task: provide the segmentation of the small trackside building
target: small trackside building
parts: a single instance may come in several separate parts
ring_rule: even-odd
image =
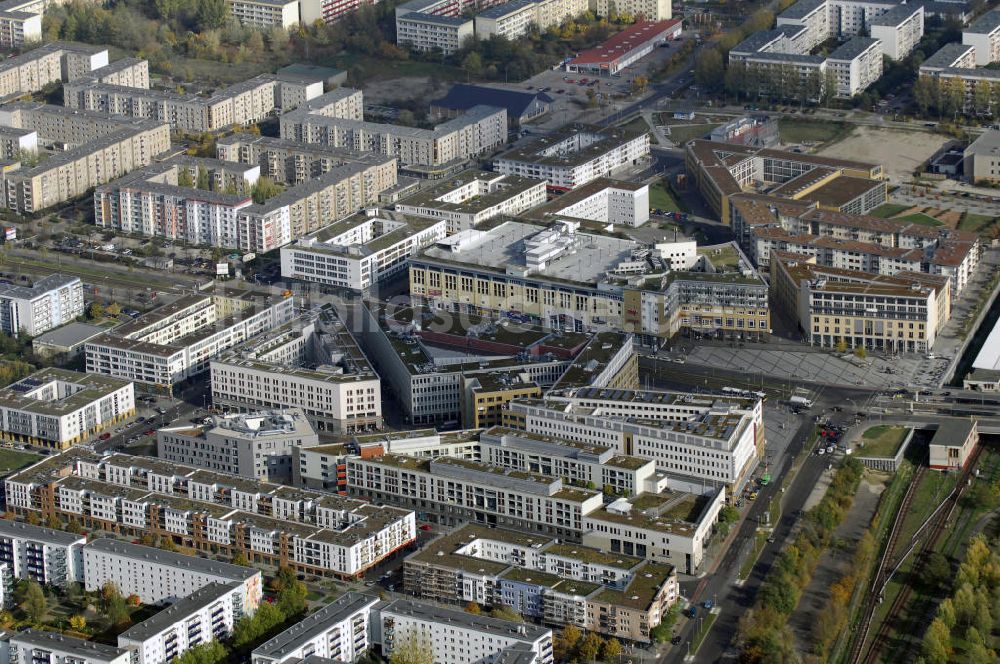
[[[929,468],[944,471],[953,470],[958,471],[964,468],[975,447],[979,441],[978,424],[977,420],[954,420],[942,420],[939,424],[936,432],[930,442]]]
[[[567,72],[610,77],[620,75],[621,71],[648,55],[661,43],[677,39],[682,32],[682,22],[679,18],[655,22],[639,22],[609,39],[599,46],[582,52],[565,65]]]

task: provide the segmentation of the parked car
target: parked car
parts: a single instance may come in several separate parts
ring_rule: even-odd
[[[110,439],[111,435],[111,433],[107,432],[103,433],[99,436],[100,441],[101,440],[106,440]]]

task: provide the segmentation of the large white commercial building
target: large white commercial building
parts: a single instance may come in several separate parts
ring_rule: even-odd
[[[200,645],[225,639],[231,635],[235,625],[241,617],[253,613],[254,606],[246,606],[245,588],[239,580],[227,581],[211,581],[174,602],[148,619],[119,635],[117,641],[118,647],[132,652],[132,664],[167,664],[190,649]]]
[[[366,503],[333,494],[275,485],[145,457],[122,455],[103,456],[78,448],[48,458],[6,479],[7,508],[18,514],[51,514],[81,523],[88,528],[114,530],[134,537],[145,535],[169,539],[179,545],[226,556],[245,555],[249,560],[272,566],[286,566],[311,574],[356,577],[416,539],[416,521],[412,511]]]
[[[293,664],[311,656],[346,662],[354,662],[371,646],[370,635],[371,631],[369,619],[372,608],[379,603],[379,598],[359,593],[348,592],[254,649],[251,656],[251,664]]]
[[[12,443],[30,444],[51,449],[62,449],[84,441],[134,414],[135,410],[134,388],[131,382],[113,377],[81,373],[57,368],[45,368],[0,390],[0,439]]]
[[[292,298],[278,298],[248,291],[226,292],[214,295],[200,294],[185,295],[103,335],[87,342],[85,347],[87,371],[119,377],[168,389],[175,383],[207,370],[211,359],[223,351],[256,335],[289,322],[295,313]]]
[[[49,528],[34,526],[26,523],[2,519],[0,523],[0,564],[6,565],[6,573],[15,579],[33,580],[43,585],[63,587],[70,583],[82,581],[84,576],[82,549],[86,542],[85,537]]]
[[[447,222],[447,233],[452,234],[471,228],[491,219],[502,216],[517,216],[547,201],[545,182],[526,178],[483,171],[466,171],[449,178],[440,184],[422,191],[395,204],[394,209],[403,214],[443,219]]]
[[[37,280],[30,286],[0,285],[0,333],[5,333],[15,337],[22,332],[31,336],[36,336],[56,327],[69,323],[84,313],[84,298],[82,282],[79,277],[55,274]]]
[[[1000,60],[1000,10],[994,10],[986,13],[962,31],[962,43],[969,46],[973,46],[975,50],[975,66],[983,67],[993,62]]]
[[[83,549],[84,584],[87,591],[99,591],[110,580],[124,597],[135,593],[145,604],[173,603],[214,582],[226,584],[235,582],[239,585],[240,602],[243,610],[252,613],[260,602],[262,593],[262,579],[260,571],[250,567],[240,566],[111,539],[103,538],[89,542]]]
[[[290,483],[292,476],[292,449],[296,446],[310,446],[318,444],[318,436],[301,409],[292,408],[278,411],[257,411],[244,414],[218,415],[211,417],[211,424],[200,426],[185,424],[157,429],[157,457],[165,460],[274,483]]]
[[[330,225],[281,249],[281,275],[285,277],[359,291],[367,291],[379,282],[405,271],[409,263],[409,258],[423,248],[446,237],[448,224],[445,220],[417,216],[407,217],[401,214],[372,208]]]
[[[523,147],[504,153],[494,160],[494,169],[503,174],[546,180],[550,188],[566,190],[580,186],[600,177],[608,177],[624,168],[642,163],[650,156],[650,139],[648,133],[642,133],[620,128],[604,128],[588,125],[573,125],[536,140]]]
[[[679,38],[682,31],[682,22],[679,18],[655,21],[641,20],[615,34],[598,46],[581,52],[564,63],[565,71],[599,77],[621,76],[621,72],[651,54],[660,45]],[[607,2],[607,7],[616,6],[611,2]],[[598,4],[607,0],[597,0]]]
[[[212,402],[218,407],[249,412],[271,408],[299,408],[318,429],[339,433],[354,433],[382,427],[382,414],[380,380],[347,328],[330,313],[311,312],[287,324],[237,347],[212,362],[211,369]]]

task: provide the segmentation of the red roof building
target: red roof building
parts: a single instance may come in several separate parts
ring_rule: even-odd
[[[649,54],[660,43],[678,38],[682,29],[682,22],[679,18],[655,22],[640,22],[615,35],[598,47],[582,52],[566,64],[566,70],[570,72],[606,76],[612,76]]]

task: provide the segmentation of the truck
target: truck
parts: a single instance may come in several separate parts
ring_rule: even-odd
[[[793,406],[798,406],[806,408],[811,408],[813,404],[812,400],[805,397],[799,396],[793,396],[789,399],[789,403]]]

